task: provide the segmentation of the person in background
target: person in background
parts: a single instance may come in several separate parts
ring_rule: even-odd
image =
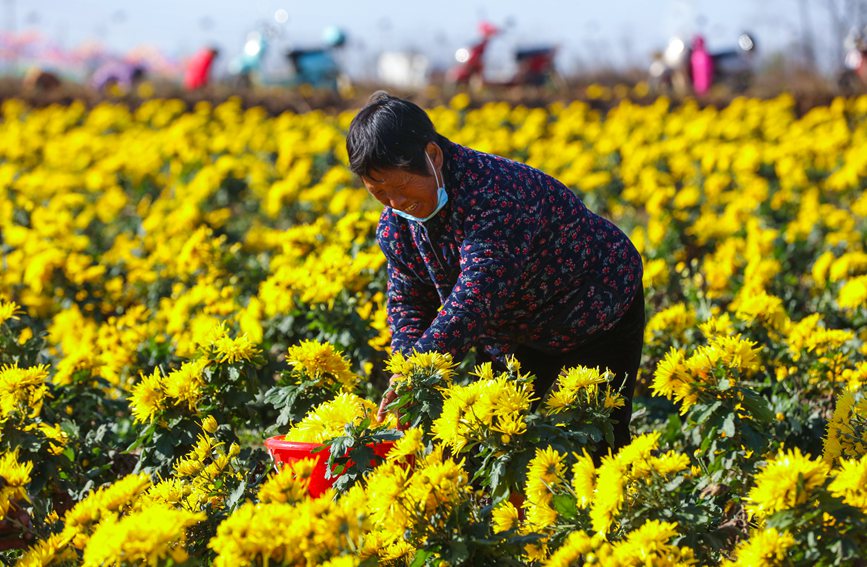
[[[346,143],[351,167],[374,198],[384,205],[376,236],[388,263],[387,312],[392,334],[392,349],[403,353],[437,351],[461,360],[474,345],[501,364],[507,355],[515,355],[526,370],[536,374],[535,393],[543,398],[563,368],[580,365],[611,369],[627,403],[615,411],[615,450],[630,441],[631,400],[642,352],[645,320],[641,257],[627,236],[611,222],[591,212],[573,191],[543,172],[523,164],[461,146],[438,134],[426,112],[411,102],[378,91],[351,122]],[[383,418],[395,393],[389,389],[381,402],[379,416]]]
[[[32,67],[27,70],[22,81],[22,85],[25,91],[42,93],[59,89],[63,84],[61,79],[53,72],[37,67]]]
[[[678,96],[684,96],[691,92],[690,69],[690,50],[682,38],[674,35],[669,41],[665,49],[662,54],[662,61],[669,77],[673,93]]]
[[[704,39],[701,35],[697,35],[693,40],[690,57],[691,75],[694,94],[702,95],[708,92],[712,84],[714,70],[714,66],[712,57],[706,48]]]
[[[95,90],[103,94],[124,94],[132,92],[135,88],[146,77],[146,71],[143,65],[137,62],[115,61],[109,61],[97,68],[91,76],[90,83]]]
[[[208,47],[194,54],[188,62],[186,68],[184,78],[184,87],[188,90],[194,90],[202,88],[208,85],[210,81],[210,77],[214,61],[219,55],[219,50],[214,47]]]

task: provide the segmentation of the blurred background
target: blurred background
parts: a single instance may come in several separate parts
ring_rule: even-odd
[[[448,97],[462,91],[477,97],[528,99],[576,98],[588,95],[587,87],[626,87],[635,96],[696,96],[712,100],[744,94],[772,95],[785,90],[821,96],[867,91],[867,27],[867,0],[732,0],[725,2],[710,0],[613,0],[605,3],[502,0],[497,2],[444,0],[431,4],[381,0],[374,7],[361,2],[317,2],[198,0],[121,3],[108,0],[2,0],[0,43],[1,96],[27,96],[38,102],[67,98],[178,96],[196,98],[219,98],[236,94],[276,108],[351,104],[379,86],[429,99]]]

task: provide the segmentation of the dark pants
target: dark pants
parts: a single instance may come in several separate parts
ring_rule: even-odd
[[[532,372],[537,377],[533,387],[540,400],[536,402],[537,407],[553,384],[562,369],[582,365],[588,367],[607,368],[616,375],[612,383],[615,388],[624,383],[621,393],[625,400],[625,405],[613,411],[612,418],[617,421],[614,425],[614,451],[631,442],[629,427],[632,413],[632,400],[637,373],[640,366],[645,324],[644,290],[640,287],[635,299],[629,309],[614,327],[594,337],[574,350],[563,353],[550,353],[519,346],[514,353],[522,365],[522,372]],[[601,454],[607,452],[606,445]]]

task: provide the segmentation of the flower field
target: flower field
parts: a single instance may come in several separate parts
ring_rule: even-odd
[[[0,562],[21,565],[662,565],[851,565],[867,556],[867,103],[867,96],[837,100],[798,116],[790,95],[768,100],[738,98],[722,109],[660,99],[648,106],[623,101],[604,115],[582,101],[534,108],[492,102],[471,110],[462,96],[429,112],[440,133],[460,144],[524,161],[556,177],[627,232],[643,256],[648,323],[629,446],[598,458],[611,433],[611,411],[623,401],[605,369],[565,368],[552,395],[541,401],[516,359],[503,371],[433,353],[390,356],[384,258],[373,237],[381,208],[347,169],[344,139],[353,112],[271,115],[233,100],[188,108],[177,100],[150,100],[135,108],[105,103],[89,109],[79,103],[35,109],[13,99],[1,103],[0,160]],[[314,460],[300,460],[276,470],[263,442],[276,434],[292,441],[327,444],[331,488],[311,497]],[[408,428],[373,418],[391,372],[402,374],[394,404]],[[372,447],[394,443],[383,460]]]

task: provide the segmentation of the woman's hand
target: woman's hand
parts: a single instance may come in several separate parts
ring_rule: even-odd
[[[381,423],[385,418],[388,412],[387,406],[395,400],[397,396],[394,387],[396,381],[401,378],[401,374],[393,374],[389,381],[389,387],[385,392],[380,403],[377,415],[377,421]],[[397,428],[400,430],[407,428],[400,423],[400,416],[398,413],[397,418],[398,423]]]

